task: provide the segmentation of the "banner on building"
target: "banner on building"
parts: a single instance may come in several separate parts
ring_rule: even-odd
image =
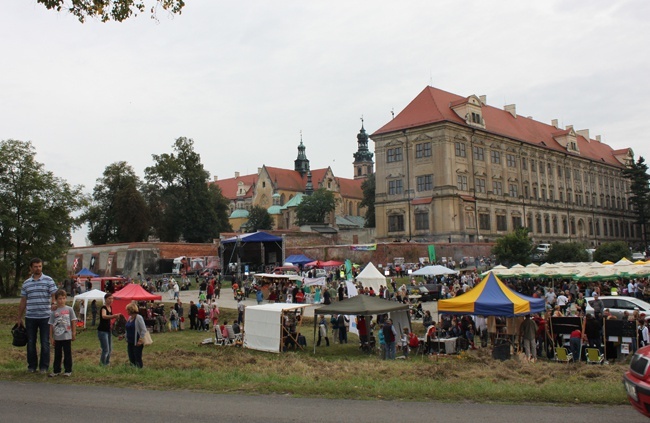
[[[377,246],[376,242],[375,244],[366,244],[352,245],[351,244],[350,249],[354,251],[375,251],[377,247]]]

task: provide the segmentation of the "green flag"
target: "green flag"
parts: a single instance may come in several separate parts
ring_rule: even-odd
[[[434,245],[429,245],[428,248],[429,260],[431,264],[435,264],[436,260],[436,256],[435,247]]]
[[[345,262],[345,268],[346,278],[347,280],[351,280],[353,279],[352,274],[352,264],[350,260],[348,258]]]

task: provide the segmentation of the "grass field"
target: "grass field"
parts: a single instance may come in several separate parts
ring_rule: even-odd
[[[66,383],[164,390],[187,390],[220,393],[283,394],[311,397],[421,401],[425,400],[522,403],[551,403],[568,404],[585,403],[610,405],[627,403],[621,379],[627,365],[620,363],[602,366],[581,364],[569,365],[542,361],[532,364],[513,359],[502,362],[493,360],[488,349],[479,350],[455,356],[417,357],[407,360],[386,361],[360,352],[355,335],[349,335],[350,344],[321,347],[313,354],[312,320],[306,318],[302,328],[310,348],[306,351],[272,354],[234,347],[199,345],[200,341],[210,336],[210,332],[186,331],[153,335],[154,344],[144,349],[144,369],[133,369],[128,364],[125,343],[114,338],[110,368],[99,367],[100,348],[95,329],[82,330],[73,344],[74,370],[71,379],[49,379],[43,375],[26,373],[26,349],[11,346],[10,330],[13,325],[17,305],[0,305],[0,380],[41,381],[45,383]],[[231,321],[237,316],[234,310],[222,309],[222,318]]]

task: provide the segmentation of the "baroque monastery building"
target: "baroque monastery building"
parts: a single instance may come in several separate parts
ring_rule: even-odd
[[[299,229],[296,225],[296,208],[305,196],[311,195],[314,191],[323,188],[333,192],[337,202],[336,209],[326,224],[334,228],[362,228],[365,223],[365,209],[360,206],[363,199],[361,184],[373,171],[373,153],[368,150],[368,136],[363,126],[357,136],[358,151],[353,156],[354,180],[335,176],[331,168],[311,169],[305,152],[306,148],[301,139],[298,149],[298,153],[293,170],[262,165],[255,174],[242,175],[235,171],[235,177],[221,180],[215,177],[214,183],[219,186],[223,194],[230,202],[230,222],[234,231],[240,231],[248,220],[249,210],[254,206],[260,206],[267,209],[274,222],[274,229]]]
[[[571,125],[561,129],[555,119],[549,125],[517,114],[515,105],[506,105],[503,110],[487,105],[485,96],[463,97],[428,86],[396,117],[370,136],[375,143],[376,165],[376,232],[378,240],[422,240],[438,242],[487,242],[525,225],[530,229],[536,242],[579,241],[595,246],[605,241],[640,240],[640,230],[634,222],[635,217],[628,204],[629,182],[622,176],[622,170],[635,159],[630,148],[616,150],[601,142],[600,135],[591,140],[588,130],[575,130]]]

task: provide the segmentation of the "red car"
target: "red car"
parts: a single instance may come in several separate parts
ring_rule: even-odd
[[[634,355],[631,361],[629,370],[625,374],[623,380],[629,401],[638,411],[648,417],[650,417],[650,346],[646,346],[639,349]]]

